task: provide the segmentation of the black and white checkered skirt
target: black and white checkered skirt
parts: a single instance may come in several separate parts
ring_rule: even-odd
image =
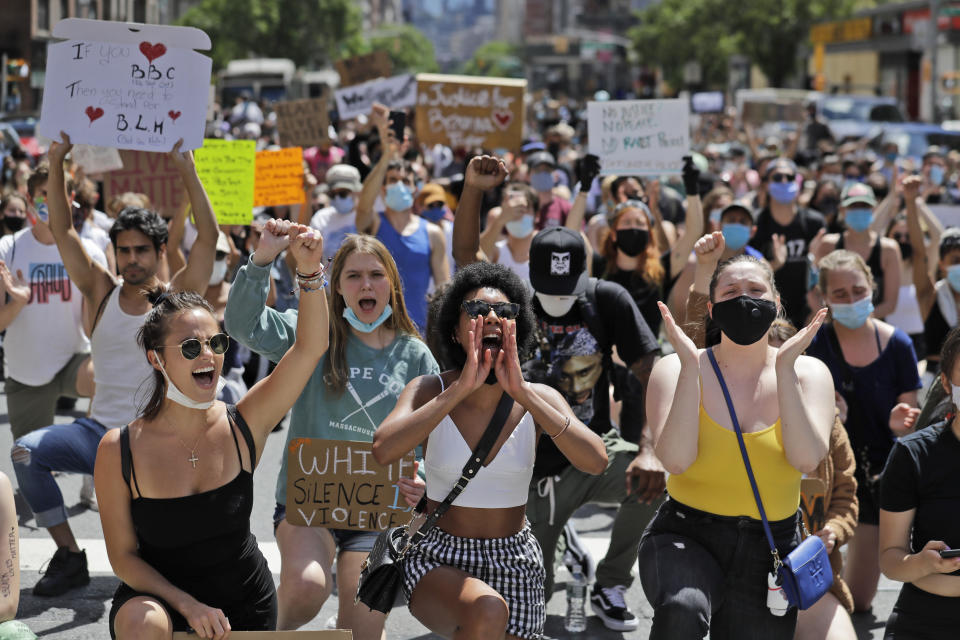
[[[419,581],[432,569],[442,566],[449,566],[463,571],[483,581],[499,593],[506,601],[509,611],[507,634],[533,640],[541,638],[545,617],[544,581],[545,574],[540,546],[527,525],[518,533],[509,537],[489,539],[455,537],[434,526],[419,544],[408,552],[403,562],[405,595],[409,599]]]

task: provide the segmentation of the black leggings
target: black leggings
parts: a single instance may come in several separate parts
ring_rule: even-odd
[[[957,598],[933,595],[908,583],[903,586],[885,627],[884,640],[942,640],[956,637],[960,626],[960,610],[957,606]]]

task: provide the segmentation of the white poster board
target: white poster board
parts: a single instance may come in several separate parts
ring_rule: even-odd
[[[382,104],[392,109],[401,109],[415,106],[417,95],[417,82],[415,76],[410,73],[389,78],[373,80],[357,85],[334,91],[338,113],[340,120],[345,120],[368,114],[375,102]]]
[[[602,174],[645,175],[680,174],[682,167],[682,157],[690,153],[690,118],[688,101],[681,99],[643,100],[588,102],[588,129],[590,153],[600,156]]]
[[[123,163],[118,150],[114,148],[81,144],[77,144],[71,151],[71,158],[82,167],[87,174],[97,174],[123,169]]]
[[[211,74],[211,60],[193,49],[210,49],[210,39],[204,32],[195,28],[113,22],[71,18],[60,21],[54,28],[53,35],[65,41],[48,44],[44,94],[38,133],[59,141],[61,130],[69,134],[73,143],[84,143],[123,149],[169,151],[180,137],[184,139],[183,150],[202,147]]]
[[[931,211],[943,225],[945,227],[960,227],[960,205],[938,204],[927,205]]]

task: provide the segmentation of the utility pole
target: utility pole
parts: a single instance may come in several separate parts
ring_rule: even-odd
[[[939,78],[938,69],[938,44],[939,30],[938,21],[940,8],[940,4],[939,0],[930,0],[930,23],[928,29],[928,44],[930,59],[931,114],[933,123],[939,122],[939,110],[938,87]]]

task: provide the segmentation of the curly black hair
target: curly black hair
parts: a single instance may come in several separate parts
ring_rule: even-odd
[[[534,343],[536,321],[530,301],[530,292],[518,275],[503,265],[479,262],[459,269],[445,289],[441,299],[430,309],[436,313],[431,324],[431,334],[429,342],[439,353],[434,353],[438,361],[449,367],[461,369],[467,358],[461,345],[454,341],[454,334],[462,312],[461,305],[468,293],[483,288],[500,290],[511,302],[519,304],[520,308],[516,321],[518,354],[522,363],[527,357]]]
[[[157,252],[168,241],[168,229],[166,221],[156,212],[141,208],[131,207],[126,207],[118,215],[109,232],[111,242],[116,247],[118,234],[124,231],[133,230],[139,231],[150,238]]]

